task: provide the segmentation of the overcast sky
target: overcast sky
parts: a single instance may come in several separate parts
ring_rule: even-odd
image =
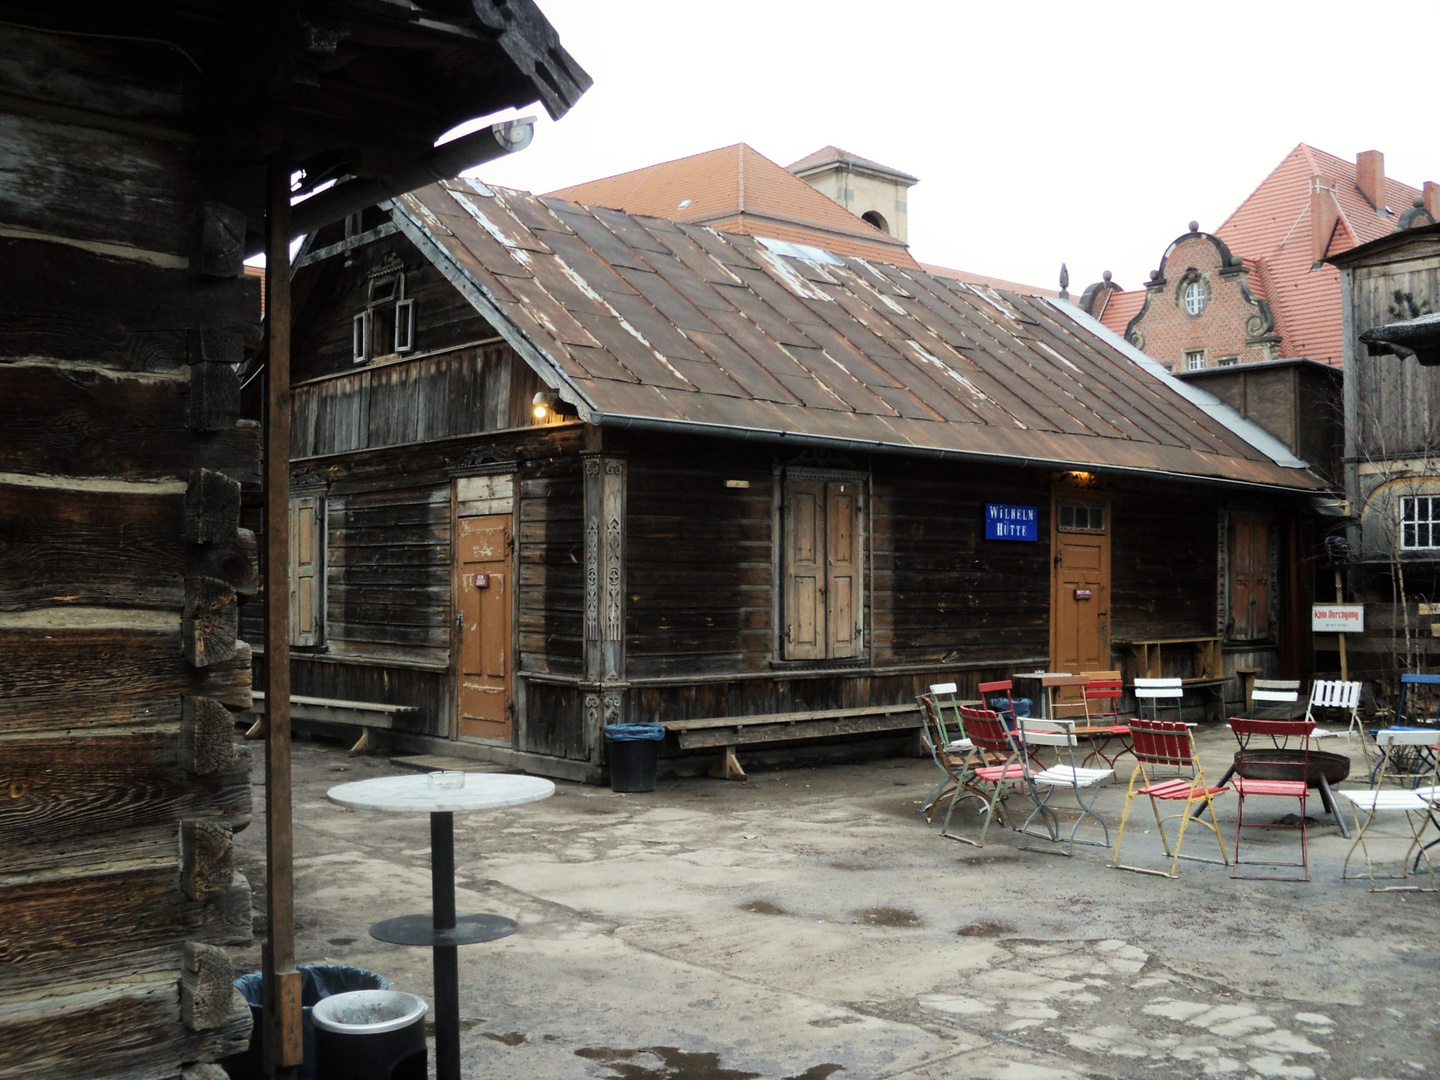
[[[829,143],[916,175],[909,203],[911,251],[924,261],[1055,288],[1061,261],[1069,262],[1072,293],[1110,269],[1126,288],[1138,288],[1191,218],[1212,230],[1300,141],[1348,159],[1369,148],[1384,151],[1387,175],[1414,185],[1440,176],[1433,79],[1422,43],[1431,39],[1440,9],[1433,1],[1335,5],[1287,0],[1079,3],[730,0],[722,4],[676,0],[537,0],[567,47],[596,83],[558,124],[543,117],[528,150],[479,170],[488,182],[540,192],[743,141],[783,166]],[[1401,60],[1407,40],[1418,48]]]

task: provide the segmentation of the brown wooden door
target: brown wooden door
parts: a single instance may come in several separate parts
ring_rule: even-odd
[[[1107,507],[1057,499],[1054,532],[1054,563],[1051,626],[1051,669],[1075,673],[1111,668],[1109,631],[1110,555]],[[1061,511],[1068,505],[1073,510],[1062,517]],[[1070,527],[1061,526],[1062,519],[1070,523]]]
[[[861,611],[863,570],[860,542],[859,487],[856,481],[791,480],[787,483],[785,515],[784,656],[788,659],[817,659],[854,657],[861,653]]]
[[[508,514],[458,519],[459,613],[462,618],[459,671],[459,735],[510,742],[512,732],[511,663],[512,641],[512,581],[511,518]]]
[[[1269,516],[1236,512],[1230,514],[1230,611],[1226,635],[1233,640],[1249,641],[1267,639],[1270,635],[1270,571],[1269,542],[1271,524]]]

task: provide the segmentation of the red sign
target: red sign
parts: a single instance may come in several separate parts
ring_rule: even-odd
[[[1075,588],[1073,594],[1075,600],[1089,600],[1093,598],[1093,590],[1089,588]]]
[[[490,584],[490,575],[487,573],[478,573],[474,575],[474,587],[478,589],[488,588]]]

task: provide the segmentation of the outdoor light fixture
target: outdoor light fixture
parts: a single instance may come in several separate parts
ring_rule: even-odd
[[[532,398],[532,414],[537,421],[543,421],[549,416],[555,413],[558,402],[557,396],[553,393],[545,391],[539,391]]]

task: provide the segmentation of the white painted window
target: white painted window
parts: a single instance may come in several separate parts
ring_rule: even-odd
[[[1203,370],[1206,366],[1206,354],[1204,349],[1198,350],[1186,350],[1184,354],[1186,370]]]
[[[1400,546],[1402,550],[1423,550],[1440,548],[1440,495],[1404,496],[1400,501]]]
[[[1183,296],[1185,308],[1188,314],[1196,316],[1202,313],[1205,308],[1207,300],[1203,283],[1199,280],[1194,280],[1186,285]]]
[[[1239,356],[1226,356],[1218,359],[1217,366],[1221,367],[1236,366],[1239,362]]]

